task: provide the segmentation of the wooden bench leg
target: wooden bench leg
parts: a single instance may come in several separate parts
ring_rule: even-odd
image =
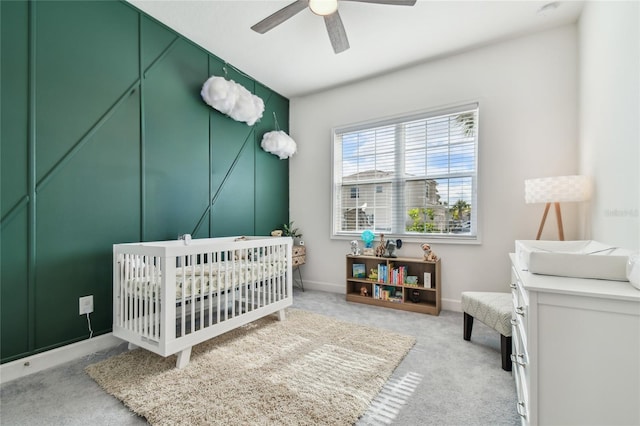
[[[463,336],[464,340],[468,341],[470,340],[473,326],[473,322],[474,318],[470,315],[468,313],[464,312],[464,318],[463,323],[464,321],[463,330]]]
[[[512,363],[511,359],[512,349],[512,336],[507,337],[501,334],[501,345],[502,365],[502,369],[506,371],[512,371]]]

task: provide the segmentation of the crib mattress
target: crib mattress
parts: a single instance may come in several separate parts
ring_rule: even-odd
[[[175,280],[176,284],[176,300],[199,295],[213,294],[233,289],[244,285],[251,284],[284,275],[286,268],[286,260],[275,260],[252,262],[230,261],[196,265],[177,268]],[[152,298],[160,297],[162,275],[159,270],[157,274],[134,276],[123,281],[124,290],[127,295]]]

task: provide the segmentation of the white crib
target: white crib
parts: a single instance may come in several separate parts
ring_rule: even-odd
[[[121,244],[113,245],[113,335],[164,357],[178,353],[176,366],[181,369],[188,364],[192,346],[265,316],[278,311],[280,320],[284,320],[284,309],[292,304],[292,272],[291,253],[292,239],[288,237],[227,237],[217,238]]]

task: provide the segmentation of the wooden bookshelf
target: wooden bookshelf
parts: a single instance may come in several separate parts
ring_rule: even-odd
[[[419,258],[389,258],[370,256],[360,256],[346,255],[346,301],[361,303],[434,315],[439,315],[441,308],[441,293],[440,260],[433,262],[425,261]],[[364,265],[365,277],[354,277],[354,265]],[[386,277],[370,278],[371,270],[384,272],[383,265],[387,272]],[[417,277],[417,283],[413,285],[406,282],[407,275]],[[430,282],[425,283],[425,272],[431,275],[426,277]],[[362,295],[361,290],[364,286],[367,295]],[[362,266],[356,266],[356,270],[361,270]]]

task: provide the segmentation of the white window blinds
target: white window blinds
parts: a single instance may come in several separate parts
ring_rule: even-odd
[[[447,110],[420,114],[363,125],[345,127],[334,131],[333,158],[333,235],[359,234],[366,229],[379,233],[408,236],[429,234],[434,237],[451,237],[474,238],[477,234],[477,196],[478,104],[471,104]]]

